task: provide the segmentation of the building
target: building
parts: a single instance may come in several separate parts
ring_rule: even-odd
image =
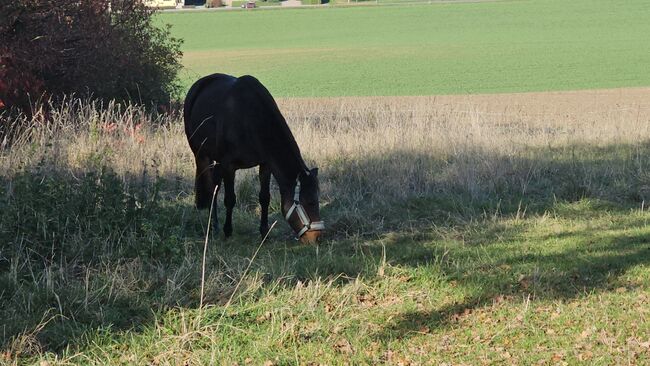
[[[183,4],[183,0],[144,0],[145,5],[152,7],[161,8],[175,8],[180,2],[181,6]]]

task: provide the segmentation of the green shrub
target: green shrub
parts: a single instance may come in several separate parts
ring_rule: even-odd
[[[322,0],[301,0],[302,4],[305,5],[318,5],[322,4]]]

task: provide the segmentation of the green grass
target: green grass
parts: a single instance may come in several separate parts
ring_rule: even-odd
[[[643,0],[616,1],[610,0],[587,0],[567,1],[553,0],[531,1],[524,0],[475,3],[425,4],[406,6],[336,7],[274,11],[164,13],[159,15],[159,21],[171,24],[174,35],[184,39],[184,82],[187,86],[202,75],[219,72],[237,75],[252,74],[261,79],[275,96],[419,95],[510,92],[649,86],[650,43],[646,41],[650,30],[650,3]]]
[[[453,363],[499,362],[534,363],[558,359],[573,364],[586,359],[598,364],[619,364],[631,358],[640,364],[650,362],[650,306],[650,230],[648,213],[598,200],[585,199],[572,203],[559,202],[544,212],[520,220],[509,215],[434,225],[411,222],[371,237],[353,237],[327,241],[318,248],[287,243],[282,224],[262,249],[231,306],[224,306],[260,240],[244,227],[254,227],[254,212],[237,217],[239,232],[228,242],[212,241],[208,264],[214,281],[208,294],[209,307],[201,314],[196,310],[198,269],[201,237],[189,229],[183,234],[186,251],[184,262],[178,263],[159,255],[127,259],[102,275],[89,278],[90,305],[84,309],[84,276],[68,282],[64,291],[53,292],[31,285],[27,277],[17,289],[7,288],[9,299],[14,292],[31,293],[32,309],[14,308],[16,300],[4,303],[3,311],[29,332],[45,318],[53,317],[36,336],[49,350],[69,346],[59,357],[78,363],[86,357],[92,363],[242,363],[262,364],[270,359],[275,364],[339,363],[374,364],[382,362]],[[197,225],[188,200],[168,202],[174,209],[159,212],[177,227]],[[441,210],[434,202],[407,209],[392,207],[391,215],[427,217],[427,213]],[[170,283],[180,279],[185,281],[172,298],[167,292]],[[44,357],[53,361],[55,353],[47,352]],[[64,313],[57,316],[59,303]],[[178,218],[188,214],[188,222]]]

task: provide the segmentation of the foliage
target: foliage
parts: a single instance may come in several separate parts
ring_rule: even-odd
[[[141,103],[146,105],[168,103],[177,90],[176,76],[180,67],[180,41],[170,35],[169,27],[158,28],[153,21],[153,13],[139,0],[83,0],[71,2],[63,2],[52,0],[16,0],[3,5],[0,26],[0,99],[4,104],[21,108],[25,111],[41,97],[59,99],[63,94],[88,95],[103,100],[113,99]]]

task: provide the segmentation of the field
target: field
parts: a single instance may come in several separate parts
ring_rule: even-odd
[[[220,234],[209,241],[205,310],[198,311],[201,253],[208,216],[192,208],[192,159],[177,117],[153,122],[138,110],[94,112],[86,106],[72,106],[56,115],[58,124],[34,127],[30,140],[1,155],[0,202],[2,253],[0,318],[12,320],[3,324],[4,361],[10,364],[41,360],[64,364],[310,364],[396,364],[557,363],[640,364],[650,363],[650,282],[649,169],[650,89],[489,96],[302,99],[281,99],[280,104],[308,161],[321,167],[322,213],[328,222],[328,237],[316,247],[295,243],[278,210],[275,192],[271,219],[279,221],[257,256],[256,179],[253,173],[240,174],[234,237],[226,242]]]
[[[279,210],[277,187],[272,187],[270,222],[277,221],[265,242],[258,235],[257,175],[254,170],[238,172],[233,238],[212,232],[208,238],[204,307],[200,308],[202,255],[209,213],[194,209],[194,164],[178,113],[152,115],[137,107],[95,105],[73,99],[49,112],[52,119],[15,117],[0,122],[30,126],[0,141],[0,365],[205,365],[353,365],[650,364],[650,81],[647,72],[650,5],[640,1],[555,1],[551,0],[230,12],[163,13],[159,19],[174,23],[174,32],[185,39],[186,82],[210,71],[256,75],[273,91],[308,164],[320,167],[321,213],[328,229],[319,245],[304,245],[295,241]],[[223,197],[218,197],[218,215],[224,220]]]
[[[509,1],[401,6],[367,6],[351,8],[336,7],[312,9],[174,13],[160,14],[160,21],[171,24],[173,33],[185,40],[184,79],[187,86],[201,75],[220,72],[238,75],[253,74],[266,84],[274,95],[287,97],[338,96],[382,96],[491,93],[645,86],[649,85],[650,43],[646,41],[650,30],[650,3],[643,0],[614,1],[610,0],[542,1]]]

